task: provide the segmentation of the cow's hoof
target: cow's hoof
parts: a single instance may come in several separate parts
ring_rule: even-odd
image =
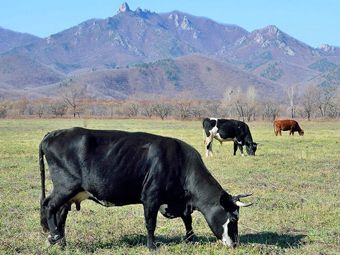
[[[188,243],[194,243],[198,242],[198,240],[197,236],[193,233],[191,235],[187,235],[185,238],[185,242]]]
[[[184,241],[187,243],[196,243],[197,241],[197,237],[193,231],[188,232],[185,236],[185,237]]]
[[[65,236],[55,235],[53,236],[49,235],[47,241],[48,239],[48,242],[49,246],[53,245],[57,245],[61,247],[65,247],[66,245],[66,240]]]

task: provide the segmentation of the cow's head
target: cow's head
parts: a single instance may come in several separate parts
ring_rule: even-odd
[[[299,135],[302,136],[304,135],[304,130],[302,128],[299,132],[298,130]]]
[[[250,155],[255,156],[255,153],[257,149],[257,143],[253,142],[247,142],[245,143],[246,147],[246,150],[249,156]]]
[[[253,203],[241,203],[240,198],[249,196],[252,194],[243,194],[235,196],[231,196],[224,192],[220,199],[220,206],[215,207],[210,215],[211,221],[208,220],[209,225],[213,231],[217,238],[218,238],[222,241],[224,245],[234,248],[238,245],[239,240],[238,235],[238,231],[239,209],[241,207],[246,207],[251,205]]]

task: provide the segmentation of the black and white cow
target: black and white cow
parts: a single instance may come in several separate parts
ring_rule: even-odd
[[[212,155],[212,147],[213,137],[221,143],[225,141],[234,141],[234,155],[236,155],[237,148],[239,148],[243,157],[243,146],[246,146],[246,150],[249,155],[255,155],[257,147],[257,143],[253,142],[253,140],[249,128],[247,124],[241,121],[230,119],[208,118],[203,119],[203,131],[205,136],[206,156]]]
[[[239,207],[251,205],[240,202],[240,198],[248,196],[251,194],[232,196],[225,191],[206,168],[198,152],[191,146],[179,140],[140,132],[132,133],[121,131],[92,130],[80,128],[73,128],[62,130],[57,130],[47,134],[40,143],[39,156],[41,179],[41,224],[44,230],[50,232],[48,239],[50,244],[65,244],[65,223],[71,204],[75,203],[79,211],[81,200],[90,199],[104,206],[121,206],[131,204],[142,204],[144,208],[144,213],[147,232],[147,245],[149,249],[155,249],[154,234],[158,210],[166,217],[170,218],[181,217],[185,225],[187,238],[191,238],[193,234],[191,213],[195,210],[201,211],[213,233],[226,245],[236,247],[238,240],[238,229]],[[53,187],[51,194],[46,197],[45,192],[45,172],[44,155],[48,165]]]

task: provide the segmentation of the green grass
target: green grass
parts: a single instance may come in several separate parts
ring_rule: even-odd
[[[232,143],[224,143],[221,147],[216,140],[213,145],[214,157],[204,160],[207,166],[219,182],[231,193],[254,192],[252,200],[255,204],[251,207],[241,209],[239,228],[241,246],[234,250],[224,247],[213,235],[201,214],[197,211],[193,215],[193,226],[199,242],[195,244],[183,243],[184,227],[180,219],[169,220],[159,215],[156,231],[156,240],[160,246],[160,254],[340,254],[340,208],[339,204],[340,136],[340,122],[301,122],[305,132],[305,137],[289,137],[286,131],[282,137],[274,137],[271,123],[260,122],[249,124],[255,141],[260,143],[256,157],[232,156]],[[144,131],[179,138],[194,146],[204,156],[203,137],[200,122],[191,121],[125,120],[0,120],[0,254],[150,254],[146,247],[146,233],[141,205],[108,208],[102,207],[90,201],[83,202],[80,213],[74,209],[70,212],[67,222],[66,232],[68,244],[66,248],[54,247],[46,248],[46,234],[42,232],[39,222],[40,175],[38,165],[38,144],[46,132],[56,129],[77,126],[100,129],[123,129],[131,131]],[[48,190],[52,185],[48,180]]]

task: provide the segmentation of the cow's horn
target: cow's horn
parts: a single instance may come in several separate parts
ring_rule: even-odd
[[[241,198],[247,197],[252,195],[252,193],[244,193],[242,194],[241,194],[234,196],[234,200],[239,200]]]
[[[252,195],[252,193],[242,193],[244,194],[240,194],[233,197],[235,205],[239,206],[240,207],[247,207],[252,205],[254,203],[249,202],[251,203],[244,203],[240,201],[239,202],[240,198],[242,198],[247,197]]]
[[[251,203],[244,203],[240,201],[236,201],[235,204],[239,207],[247,207],[252,205],[254,203],[249,202]]]

